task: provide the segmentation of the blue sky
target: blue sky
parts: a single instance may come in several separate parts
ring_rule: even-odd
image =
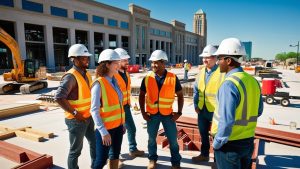
[[[151,17],[157,19],[170,23],[174,19],[186,23],[186,30],[187,30],[192,32],[193,20],[193,15],[198,9],[202,9],[206,13],[207,19],[207,29],[208,36],[207,38],[208,44],[218,45],[224,38],[231,37],[236,37],[244,41],[252,41],[252,57],[261,57],[267,59],[273,59],[277,53],[286,52],[296,52],[297,48],[288,46],[291,44],[295,45],[300,39],[300,0],[185,0],[115,0],[97,0],[100,2],[123,9],[128,10],[128,4],[133,3],[137,5],[151,10]]]

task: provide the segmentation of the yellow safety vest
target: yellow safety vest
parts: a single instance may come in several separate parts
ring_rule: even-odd
[[[236,109],[235,114],[235,122],[232,128],[232,131],[229,137],[229,141],[244,139],[252,137],[255,135],[255,130],[257,122],[258,112],[259,105],[261,92],[260,87],[257,81],[252,76],[245,72],[238,72],[234,73],[225,79],[225,81],[229,81],[233,82],[238,89],[240,96],[240,102]],[[218,126],[220,117],[218,111],[219,107],[217,105],[214,115],[211,130],[211,132],[214,136],[218,130]]]
[[[214,71],[209,80],[207,84],[205,84],[205,77],[206,69],[205,67],[200,70],[198,81],[199,98],[198,107],[201,111],[203,108],[205,102],[206,107],[209,112],[213,112],[215,111],[216,103],[216,94],[222,82],[224,81],[225,73],[221,73],[219,67]]]
[[[100,117],[101,117],[105,127],[107,130],[112,129],[118,127],[123,124],[124,124],[125,120],[125,115],[122,104],[119,100],[118,94],[108,81],[104,77],[100,77],[96,80],[100,83],[101,87],[101,105],[99,111]]]
[[[131,88],[130,86],[131,84],[131,80],[129,75],[127,71],[126,73],[127,79],[128,79],[128,83],[126,84],[124,80],[120,74],[118,73],[114,75],[121,90],[123,94],[123,105],[129,104],[130,105]]]
[[[91,117],[90,116],[90,112],[91,98],[90,85],[92,81],[91,74],[90,76],[89,72],[86,72],[86,76],[87,76],[89,82],[87,83],[83,76],[75,69],[73,68],[66,73],[69,74],[73,74],[77,82],[78,86],[78,100],[68,100],[68,101],[71,106],[72,107],[85,118]],[[74,117],[74,115],[70,112],[65,112],[65,118],[69,119],[73,119]]]
[[[155,114],[159,112],[163,115],[170,115],[173,111],[172,106],[175,99],[175,90],[176,78],[175,74],[169,72],[168,71],[163,84],[160,90],[161,91],[159,91],[154,72],[150,72],[145,78],[146,93],[146,111],[151,114]]]

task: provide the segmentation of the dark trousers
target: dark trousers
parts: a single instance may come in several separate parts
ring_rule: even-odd
[[[127,131],[129,146],[129,150],[130,152],[135,151],[137,150],[136,135],[136,127],[130,110],[130,106],[129,105],[125,105],[124,107],[125,115],[125,124]]]
[[[234,141],[230,141],[224,145],[218,150],[214,150],[214,153],[218,169],[251,169],[251,160],[254,148],[254,145],[253,138],[249,138],[249,139],[238,140]]]
[[[90,154],[92,162],[91,166],[92,166],[96,156],[95,147],[96,149],[96,144],[94,128],[94,123],[92,119],[92,117],[90,117],[84,122],[80,122],[75,119],[65,119],[65,122],[68,128],[69,134],[69,138],[70,146],[68,158],[68,168],[71,169],[78,169],[78,157],[80,156],[82,148],[83,148],[83,140],[85,136],[87,140],[88,140],[90,148]]]
[[[211,121],[212,121],[213,113],[206,111],[202,111],[202,109],[198,115],[198,123],[199,131],[201,135],[201,143],[202,141],[201,148],[201,155],[205,156],[209,156],[210,143],[209,140],[209,132]]]
[[[95,133],[96,137],[96,159],[94,163],[93,169],[102,169],[106,164],[108,158],[108,156],[110,160],[119,159],[120,151],[121,151],[121,147],[123,136],[123,125],[120,125],[119,127],[112,129],[108,130],[108,131],[111,136],[112,143],[111,146],[107,146],[103,145],[102,141],[102,137],[99,131],[97,129]]]

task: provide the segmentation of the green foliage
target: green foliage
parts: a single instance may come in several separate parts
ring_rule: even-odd
[[[287,59],[292,58],[296,58],[297,57],[297,53],[293,52],[289,52],[289,53],[284,52],[282,53],[276,54],[275,58],[276,60],[285,61]]]

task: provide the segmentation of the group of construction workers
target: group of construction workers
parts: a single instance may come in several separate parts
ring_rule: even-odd
[[[68,169],[78,169],[78,159],[82,150],[84,136],[88,141],[90,147],[91,169],[102,169],[106,164],[109,169],[122,168],[120,158],[123,135],[127,130],[129,146],[129,155],[133,157],[144,156],[144,151],[138,150],[136,140],[136,127],[130,109],[131,80],[127,71],[130,57],[125,49],[120,48],[114,49],[105,49],[99,56],[98,65],[96,69],[96,78],[92,81],[91,76],[87,70],[91,54],[83,44],[75,44],[70,47],[68,55],[74,66],[64,75],[58,88],[55,98],[57,102],[65,112],[65,122],[68,128],[70,146],[68,158]],[[194,107],[198,117],[198,124],[201,137],[201,146],[200,155],[192,158],[193,162],[209,161],[210,136],[213,137],[214,158],[216,165],[219,169],[236,168],[242,169],[251,167],[251,158],[254,147],[253,141],[257,118],[262,113],[263,107],[259,84],[253,77],[243,71],[240,65],[240,58],[245,55],[245,48],[239,39],[233,38],[223,39],[218,49],[210,45],[206,46],[201,55],[205,66],[200,71],[194,86]],[[161,122],[168,140],[171,156],[172,169],[179,169],[182,157],[179,152],[179,146],[177,140],[177,132],[176,121],[182,114],[184,102],[182,87],[178,78],[175,74],[167,71],[164,66],[168,60],[167,54],[161,50],[155,50],[150,57],[152,70],[143,79],[140,87],[139,102],[142,117],[147,122],[148,144],[148,156],[149,162],[147,169],[156,169],[158,160],[156,139]],[[173,111],[172,106],[177,96],[177,112]]]

